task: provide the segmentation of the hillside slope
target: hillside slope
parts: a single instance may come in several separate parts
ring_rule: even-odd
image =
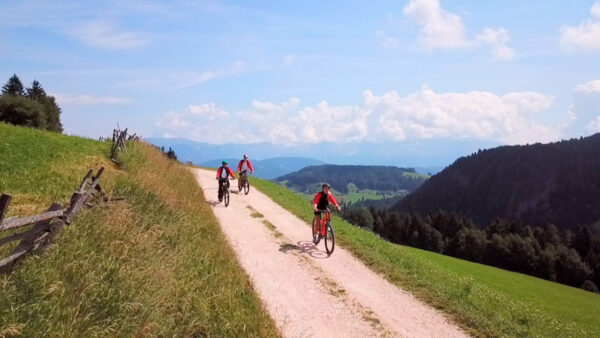
[[[352,225],[335,216],[333,220],[337,243],[346,248],[373,270],[437,308],[441,309],[454,318],[475,336],[496,337],[600,337],[600,295],[525,275],[388,242],[371,232]],[[307,222],[311,222],[313,215],[310,204],[300,195],[272,182],[252,178],[252,184],[279,204]]]
[[[416,173],[414,169],[410,168],[409,169],[390,166],[335,165],[321,165],[319,166],[311,166],[304,168],[297,172],[288,174],[277,178],[273,181],[279,182],[283,182],[289,187],[300,192],[313,192],[320,189],[320,183],[327,182],[332,185],[334,189],[343,193],[348,193],[351,188],[348,184],[352,183],[357,189],[370,189],[380,191],[396,191],[401,190],[412,191],[419,187],[427,178],[427,176]]]
[[[133,143],[120,155],[125,169],[117,169],[107,158],[109,144],[86,139],[0,124],[0,190],[14,196],[9,215],[27,215],[43,209],[55,200],[65,202],[89,167],[106,166],[101,182],[109,194],[124,197],[124,201],[113,203],[87,210],[59,235],[57,241],[46,254],[25,259],[10,276],[0,276],[0,336],[151,336],[277,336],[278,332],[248,282],[248,278],[238,264],[199,188],[187,168],[166,158],[150,145]]]
[[[600,133],[589,137],[548,144],[539,144],[520,146],[505,146],[479,152],[470,156],[461,158],[441,172],[430,179],[417,190],[398,203],[391,209],[399,211],[412,211],[423,213],[440,210],[456,212],[470,217],[482,226],[487,224],[496,217],[519,220],[533,225],[554,224],[562,228],[574,228],[579,225],[587,225],[600,220],[600,147]]]

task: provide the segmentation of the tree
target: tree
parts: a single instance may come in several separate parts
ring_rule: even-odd
[[[175,160],[177,160],[177,157],[174,151],[170,146],[168,152],[166,152],[166,156],[170,159]]]
[[[0,121],[10,124],[45,129],[46,127],[46,120],[43,106],[37,102],[21,96],[5,95],[0,95]]]
[[[26,88],[26,96],[31,99],[40,102],[41,100],[42,99],[46,97],[46,93],[39,82],[37,80],[33,80],[31,88]]]
[[[22,96],[24,95],[24,88],[22,83],[16,74],[13,74],[2,88],[2,93],[7,95]]]
[[[41,98],[38,102],[44,107],[44,111],[46,120],[46,129],[52,131],[61,133],[63,129],[60,119],[60,116],[62,112],[61,108],[57,104],[53,96],[46,96]]]

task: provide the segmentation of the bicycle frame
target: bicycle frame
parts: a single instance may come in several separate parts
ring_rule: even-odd
[[[319,226],[319,235],[322,236],[321,234],[325,232],[324,229],[327,223],[330,222],[331,218],[331,211],[327,209],[328,210],[317,210],[317,212],[321,212],[325,213],[324,217],[321,218]]]

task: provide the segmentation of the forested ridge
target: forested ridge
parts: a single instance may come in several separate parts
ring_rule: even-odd
[[[540,144],[517,146],[505,146],[482,151],[459,159],[440,173],[432,177],[417,190],[399,202],[392,209],[396,211],[426,213],[439,210],[455,212],[473,219],[478,225],[484,225],[499,217],[511,220],[516,220],[531,225],[553,224],[562,229],[573,229],[579,225],[585,225],[593,223],[600,219],[600,133],[589,137],[547,144]]]
[[[348,193],[348,184],[352,183],[359,189],[370,189],[380,191],[394,191],[403,190],[412,191],[419,187],[427,178],[427,176],[417,174],[414,168],[402,168],[391,166],[336,165],[320,165],[306,167],[297,172],[288,174],[275,179],[276,182],[285,182],[288,187],[301,192],[313,192],[317,189],[321,189],[319,185],[323,182],[328,182],[334,189],[343,193]]]
[[[346,207],[341,216],[358,226],[366,227],[390,241],[527,274],[596,292],[600,283],[600,133],[589,137],[553,143],[518,146],[507,146],[481,151],[460,159],[440,173],[432,177],[419,188],[389,209],[382,208]]]

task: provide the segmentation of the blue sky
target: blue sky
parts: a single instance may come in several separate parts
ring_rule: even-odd
[[[108,135],[117,122],[147,137],[176,137],[211,143],[244,142],[270,142],[288,144],[331,142],[398,142],[417,139],[466,139],[515,144],[554,140],[600,132],[600,1],[443,1],[433,0],[387,1],[259,1],[248,2],[204,1],[0,1],[0,81],[16,73],[27,85],[35,78],[60,102],[65,133],[95,137]]]

